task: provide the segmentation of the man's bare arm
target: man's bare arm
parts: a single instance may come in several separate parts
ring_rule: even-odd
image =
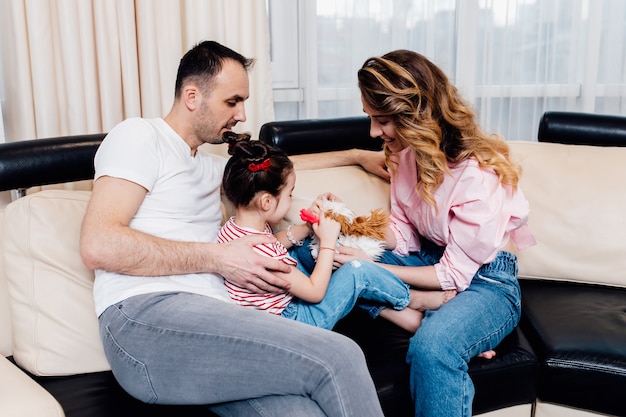
[[[258,254],[252,249],[253,245],[265,242],[272,237],[254,237],[250,239],[243,239],[226,244],[185,242],[174,241],[160,238],[138,231],[129,227],[130,222],[146,195],[146,189],[127,180],[109,177],[101,177],[95,182],[90,201],[82,224],[80,248],[83,260],[86,266],[92,269],[100,269],[129,275],[156,276],[206,272],[217,273],[230,279],[242,286],[254,290],[275,291],[288,288],[288,283],[274,275],[271,270],[286,272],[290,269],[284,263]]]
[[[351,165],[358,165],[367,171],[388,181],[390,177],[385,165],[385,158],[382,151],[372,151],[360,149],[350,149],[350,150],[308,154],[303,154],[290,156],[294,164],[295,170],[307,170],[327,168]]]

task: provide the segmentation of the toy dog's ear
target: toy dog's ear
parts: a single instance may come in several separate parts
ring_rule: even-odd
[[[351,233],[352,225],[349,219],[345,215],[336,212],[332,210],[325,211],[324,215],[327,217],[332,219],[336,221],[340,224],[340,230],[342,234],[347,235]]]
[[[360,237],[365,236],[384,241],[389,218],[389,214],[379,209],[374,209],[369,216],[359,216],[355,218],[350,228],[350,234]]]
[[[385,227],[388,225],[389,219],[389,213],[385,212],[380,209],[376,209],[372,211],[370,215],[369,220],[371,224],[378,225],[381,227]]]

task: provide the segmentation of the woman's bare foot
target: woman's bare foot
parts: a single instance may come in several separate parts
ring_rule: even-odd
[[[489,350],[479,354],[478,357],[484,358],[487,359],[491,359],[496,356],[496,352],[493,350]]]
[[[421,324],[424,314],[422,311],[412,309],[408,307],[402,310],[395,310],[392,308],[384,308],[378,315],[388,320],[411,333],[415,333]]]
[[[408,307],[415,310],[425,311],[426,310],[433,310],[437,309],[458,294],[456,290],[447,290],[443,291],[439,290],[410,290],[410,302]]]

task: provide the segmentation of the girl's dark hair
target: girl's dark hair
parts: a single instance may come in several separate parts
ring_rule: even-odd
[[[250,134],[237,134],[233,132],[226,132],[223,137],[228,146],[228,154],[231,155],[226,165],[222,182],[222,188],[227,198],[237,207],[243,207],[248,206],[257,192],[267,192],[274,196],[278,196],[286,183],[288,175],[293,171],[293,164],[286,153],[280,149],[256,140],[250,140]]]

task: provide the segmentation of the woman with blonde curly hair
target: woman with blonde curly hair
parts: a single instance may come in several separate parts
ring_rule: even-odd
[[[534,244],[535,240],[527,224],[529,210],[528,203],[518,185],[520,170],[510,159],[506,142],[481,130],[470,107],[440,69],[420,54],[404,49],[367,59],[357,74],[364,112],[371,118],[370,135],[384,139],[384,150],[391,175],[391,224],[387,236],[387,251],[381,260],[369,269],[370,273],[395,275],[413,287],[436,290],[457,290],[457,295],[437,309],[427,311],[417,332],[411,337],[407,357],[410,368],[410,383],[417,416],[471,416],[474,388],[467,371],[469,359],[482,353],[488,357],[504,337],[511,332],[519,321],[521,300],[517,276],[517,258],[514,252]],[[348,248],[341,248],[335,259],[349,268],[349,260],[366,256]]]

